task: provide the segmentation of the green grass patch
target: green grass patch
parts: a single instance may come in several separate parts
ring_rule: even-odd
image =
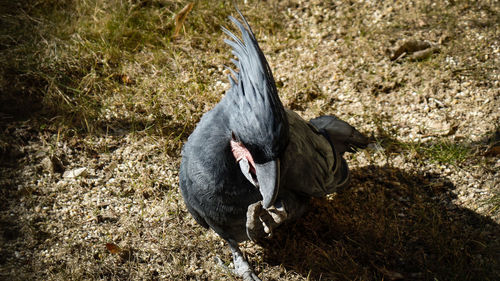
[[[416,143],[404,144],[403,147],[405,147],[416,152],[418,156],[431,161],[431,162],[443,164],[451,164],[455,165],[464,162],[471,153],[471,149],[466,145],[459,143],[454,143],[449,140],[445,139],[440,139],[435,142],[428,144]]]
[[[376,142],[389,153],[401,153],[406,154],[411,158],[421,161],[429,161],[433,163],[457,165],[463,163],[472,153],[472,149],[469,145],[459,142],[454,142],[446,138],[437,138],[427,142],[415,141],[417,142],[404,142],[397,139],[399,134],[398,129],[389,125],[387,118],[376,116],[374,120],[377,130]]]

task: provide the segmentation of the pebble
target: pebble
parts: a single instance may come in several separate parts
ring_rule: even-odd
[[[64,178],[73,178],[84,177],[88,175],[87,168],[83,167],[82,168],[72,169],[74,170],[65,171],[63,175]]]

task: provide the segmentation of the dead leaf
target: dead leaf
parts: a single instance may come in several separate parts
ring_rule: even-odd
[[[190,2],[175,16],[175,29],[174,33],[172,37],[175,38],[179,35],[180,30],[184,23],[185,19],[186,19],[188,14],[191,10],[193,8],[194,4],[193,2]]]
[[[127,247],[122,248],[117,245],[113,243],[106,243],[106,247],[108,251],[112,254],[117,255],[118,259],[122,262],[128,261],[132,259],[133,257],[133,251],[131,248]]]
[[[127,74],[122,74],[121,76],[121,80],[124,84],[128,85],[133,84],[133,81],[130,76],[126,75]]]
[[[489,147],[484,154],[486,156],[500,156],[500,142]]]
[[[406,40],[396,49],[390,59],[395,60],[405,55],[406,54],[410,54],[427,49],[432,47],[431,43],[427,41],[417,40]]]
[[[415,52],[411,55],[409,56],[409,60],[414,61],[418,61],[423,60],[431,56],[433,53],[438,51],[439,49],[436,47],[432,47],[427,49]]]
[[[113,254],[118,254],[122,252],[122,249],[117,245],[113,243],[106,243],[106,247],[109,252]]]

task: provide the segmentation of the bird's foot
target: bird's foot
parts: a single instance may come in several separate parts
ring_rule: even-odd
[[[247,236],[253,241],[255,241],[266,236],[267,235],[264,229],[264,225],[260,219],[261,213],[265,212],[261,203],[261,200],[255,203],[248,206],[247,213],[247,219],[246,224]]]
[[[261,279],[257,276],[248,263],[242,255],[234,255],[234,271],[235,275],[242,277],[244,281],[261,281]]]
[[[267,209],[264,209],[261,201],[255,203],[250,205],[247,210],[247,220],[246,224],[247,232],[248,237],[253,241],[257,240],[264,237],[271,237],[274,229],[281,224],[287,219],[288,215],[286,211],[285,207],[282,201],[278,200],[274,205]]]
[[[232,274],[243,278],[244,281],[262,281],[259,278],[253,271],[250,267],[248,263],[242,257],[240,258],[235,258],[234,263],[234,269],[228,267],[220,258],[216,256],[215,259],[214,257],[216,263],[225,271],[230,274]]]
[[[251,270],[238,271],[235,267],[235,271],[236,275],[237,275],[243,278],[244,281],[261,281],[261,279]]]
[[[233,255],[234,270],[229,269],[228,267],[224,265],[222,261],[218,258],[218,263],[223,265],[223,267],[230,271],[235,275],[243,278],[244,281],[262,281],[253,270],[241,252],[238,248],[236,243],[231,243],[230,241],[230,245]]]
[[[262,217],[262,219],[266,225],[271,226],[271,231],[279,225],[283,223],[288,218],[288,214],[285,208],[284,204],[281,200],[277,200],[274,205],[267,209],[266,208],[267,213],[271,216],[266,216]]]

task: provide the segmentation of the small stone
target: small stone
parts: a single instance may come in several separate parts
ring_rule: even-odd
[[[44,170],[50,173],[58,173],[62,172],[64,168],[62,163],[59,158],[58,158],[54,156],[46,156],[41,162],[41,164]]]
[[[78,168],[73,170],[65,171],[63,175],[64,178],[71,178],[84,177],[88,174],[87,172],[87,168],[83,167],[82,168]]]

